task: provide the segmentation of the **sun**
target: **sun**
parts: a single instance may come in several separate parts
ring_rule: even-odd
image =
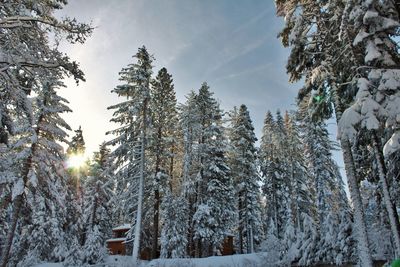
[[[70,156],[67,161],[67,167],[70,168],[79,168],[86,164],[86,159],[83,154],[74,154]]]

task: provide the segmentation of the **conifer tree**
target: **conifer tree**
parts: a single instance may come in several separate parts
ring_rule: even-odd
[[[21,170],[27,172],[25,186],[21,181],[20,190],[24,190],[26,213],[24,217],[24,223],[19,224],[20,234],[17,241],[13,246],[11,262],[17,262],[24,258],[27,265],[33,264],[27,259],[44,260],[53,260],[53,251],[61,246],[65,247],[65,240],[59,234],[63,231],[66,215],[65,205],[66,175],[63,167],[64,157],[64,151],[60,143],[66,143],[67,133],[64,131],[70,129],[67,123],[60,117],[61,113],[72,111],[67,106],[67,101],[56,94],[56,89],[64,85],[51,76],[54,72],[47,72],[48,76],[34,100],[34,126],[35,124],[32,141],[25,149],[28,156],[25,160],[29,163]]]
[[[301,139],[301,133],[294,113],[290,115],[286,111],[284,118],[284,122],[287,139],[287,147],[282,149],[286,157],[288,169],[287,178],[290,181],[291,199],[293,214],[298,230],[303,231],[303,221],[306,216],[301,214],[306,213],[308,216],[308,221],[312,220],[315,221],[316,213],[316,207],[314,197],[315,197],[314,184],[312,184],[312,179],[306,167],[306,163],[304,157],[304,145]]]
[[[153,259],[157,257],[159,233],[159,222],[160,206],[163,194],[167,189],[171,190],[175,164],[176,154],[178,142],[178,116],[176,104],[176,99],[172,77],[168,72],[166,68],[162,68],[158,73],[157,77],[151,82],[150,94],[151,96],[150,104],[152,126],[149,138],[149,159],[151,162],[151,178],[149,182],[149,188],[152,192],[153,200],[149,201],[152,205],[152,230],[152,248],[151,255]]]
[[[169,190],[165,194],[163,200],[161,204],[161,219],[163,223],[162,225],[161,238],[161,249],[160,258],[183,258],[187,256],[188,230],[188,206],[187,199],[181,196],[173,196]]]
[[[191,256],[194,255],[194,242],[193,238],[194,232],[192,220],[196,207],[196,179],[200,166],[198,158],[198,151],[199,147],[198,144],[201,128],[198,109],[196,102],[197,95],[193,90],[188,94],[186,103],[179,107],[180,113],[180,124],[182,129],[183,135],[184,151],[182,167],[182,194],[186,199],[188,207],[188,216],[187,220],[188,230],[188,241],[187,254]]]
[[[79,245],[83,246],[86,240],[84,225],[84,189],[83,187],[87,178],[87,164],[79,165],[83,159],[83,156],[85,152],[85,144],[81,127],[79,126],[71,140],[67,149],[67,157],[66,164],[69,174],[67,182],[68,187],[67,190],[67,220],[71,236],[77,236]]]
[[[264,181],[263,190],[266,197],[267,215],[266,221],[274,220],[276,226],[277,236],[284,239],[288,233],[291,237],[287,239],[288,245],[286,246],[291,246],[294,236],[294,224],[296,221],[295,213],[298,210],[294,209],[296,195],[294,189],[294,182],[292,169],[291,169],[293,161],[289,161],[290,157],[288,133],[282,115],[278,109],[275,121],[270,112],[267,113],[263,130],[263,134],[261,143],[260,152],[261,171],[263,176]],[[286,229],[288,227],[291,229]]]
[[[221,245],[225,233],[229,231],[234,218],[234,210],[232,198],[232,183],[226,157],[226,142],[223,136],[223,129],[221,123],[222,115],[219,106],[213,97],[207,84],[203,83],[196,98],[200,127],[198,155],[198,160],[200,168],[197,174],[196,181],[196,211],[193,216],[194,232],[194,239],[196,243],[196,256],[211,255]]]
[[[353,141],[354,132],[367,131],[373,136],[370,144],[374,150],[379,177],[392,232],[395,248],[395,255],[400,256],[400,231],[398,227],[397,213],[393,206],[387,181],[386,165],[384,160],[382,143],[387,142],[379,137],[380,129],[389,128],[394,133],[385,147],[386,154],[399,149],[397,138],[398,134],[397,129],[399,123],[397,117],[399,113],[400,93],[398,86],[400,75],[400,56],[398,50],[398,44],[393,40],[393,36],[399,36],[398,30],[400,26],[399,19],[400,15],[395,9],[395,2],[390,0],[382,2],[376,1],[367,2],[361,1],[352,1],[347,5],[348,9],[344,13],[345,21],[342,26],[347,30],[348,36],[357,52],[357,66],[364,68],[359,71],[360,77],[354,77],[353,82],[358,91],[353,102],[345,111],[339,123],[339,131]]]
[[[204,158],[202,171],[203,175],[204,190],[200,196],[201,200],[193,217],[195,225],[195,234],[194,238],[200,242],[202,249],[202,255],[206,256],[215,253],[222,243],[227,232],[229,232],[233,224],[235,207],[234,206],[233,187],[229,169],[225,155],[227,143],[224,139],[221,126],[215,122],[208,127],[205,137],[208,141],[205,148],[204,154],[208,156]]]
[[[128,98],[126,100],[108,108],[115,110],[111,121],[120,124],[120,127],[109,132],[117,137],[106,144],[117,145],[117,148],[110,154],[114,159],[115,167],[119,168],[117,172],[118,179],[126,179],[126,184],[129,188],[123,188],[124,192],[117,192],[120,196],[125,198],[125,209],[128,215],[135,210],[137,215],[133,219],[133,227],[130,232],[131,236],[134,240],[132,256],[135,263],[138,260],[140,241],[142,217],[144,182],[144,178],[146,174],[146,163],[145,154],[146,148],[147,130],[149,122],[150,81],[152,73],[152,65],[153,57],[148,53],[146,48],[143,45],[138,51],[134,57],[137,59],[137,63],[130,64],[120,72],[120,80],[125,83],[117,86],[113,91],[119,96]]]
[[[264,123],[262,134],[260,149],[260,167],[262,175],[263,181],[263,192],[266,199],[266,208],[267,208],[265,221],[268,222],[274,223],[275,237],[281,237],[280,229],[281,230],[278,226],[278,191],[279,179],[277,170],[276,170],[278,162],[277,160],[277,149],[274,136],[275,122],[272,113],[268,111],[265,118]]]
[[[83,136],[83,132],[81,128],[81,126],[79,126],[79,127],[76,131],[75,129],[75,134],[73,137],[67,150],[67,154],[72,155],[80,154],[84,154],[86,149],[85,146],[85,142]]]
[[[350,82],[358,69],[357,58],[352,48],[353,40],[349,35],[344,14],[352,7],[352,1],[348,1],[346,7],[337,3],[328,5],[322,2],[308,1],[304,2],[298,1],[285,1],[277,0],[277,15],[286,17],[286,24],[280,35],[284,46],[291,46],[291,52],[287,66],[287,70],[290,75],[290,80],[295,81],[305,77],[305,85],[299,93],[299,99],[302,99],[312,92],[310,104],[310,109],[315,117],[322,119],[329,118],[335,111],[336,119],[340,120],[345,109],[350,105],[355,96],[353,88]],[[364,215],[359,188],[359,180],[357,176],[350,139],[346,136],[342,135],[340,140],[352,201],[354,205],[354,217],[357,234],[359,258],[362,266],[372,266],[372,262]]]
[[[253,253],[255,249],[255,245],[259,244],[262,238],[262,229],[260,205],[259,201],[260,197],[259,194],[260,190],[259,185],[261,180],[258,173],[256,164],[257,163],[255,143],[257,139],[254,133],[254,128],[248,111],[246,105],[241,105],[237,114],[233,116],[230,136],[231,156],[230,165],[234,182],[234,186],[236,190],[237,206],[238,214],[239,248],[241,254],[245,250],[249,253]]]
[[[109,164],[109,156],[110,150],[103,144],[101,144],[99,152],[94,153],[94,159],[89,170],[89,175],[84,186],[84,202],[83,217],[86,239],[84,245],[85,262],[92,264],[102,261],[106,254],[105,243],[105,239],[111,231],[112,213],[112,202],[113,192],[111,176]]]
[[[54,77],[59,78],[66,75],[73,75],[76,81],[84,80],[84,76],[77,63],[70,60],[68,56],[60,52],[57,47],[51,48],[47,37],[49,32],[58,34],[60,39],[66,37],[67,41],[83,43],[93,30],[89,25],[77,23],[75,19],[67,18],[59,20],[54,17],[54,11],[62,9],[65,3],[61,2],[36,1],[35,4],[13,0],[2,3],[0,7],[1,18],[0,25],[0,86],[7,89],[0,91],[0,143],[8,156],[15,153],[20,153],[22,146],[17,147],[8,143],[13,135],[13,142],[26,143],[28,151],[34,145],[26,140],[26,136],[35,136],[33,108],[28,96],[32,91],[38,94],[42,88],[38,83],[48,77]],[[5,161],[15,166],[23,165],[22,171],[14,173],[15,180],[8,179],[5,186],[3,182],[0,190],[5,193],[0,198],[2,203],[1,212],[5,209],[10,209],[12,214],[8,224],[6,237],[0,243],[3,243],[1,267],[4,267],[9,259],[10,249],[16,232],[16,228],[24,201],[24,192],[28,185],[28,175],[31,164],[29,156],[25,156],[25,162],[21,163],[22,157],[15,158],[11,161]],[[9,177],[10,169],[0,167],[0,171],[5,171],[7,176],[0,177]],[[44,69],[53,72],[44,74]],[[19,125],[17,132],[15,125]]]

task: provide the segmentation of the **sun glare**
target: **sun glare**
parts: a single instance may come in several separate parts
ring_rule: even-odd
[[[68,168],[77,168],[81,167],[85,164],[86,160],[86,159],[83,154],[78,154],[76,155],[72,155],[68,158],[67,165]]]

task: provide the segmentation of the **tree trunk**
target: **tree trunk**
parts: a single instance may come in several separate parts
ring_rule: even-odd
[[[95,194],[93,204],[92,218],[91,219],[91,223],[90,227],[92,231],[93,229],[95,224],[96,218],[97,208],[98,204],[98,200]],[[96,191],[97,195],[101,193],[98,191],[100,191],[99,184],[96,184]]]
[[[195,258],[198,258],[202,257],[202,243],[200,238],[196,240],[195,241]]]
[[[250,249],[250,253],[254,253],[254,243],[253,228],[251,224],[249,226],[250,239],[250,243],[249,245]]]
[[[400,235],[397,226],[395,215],[389,192],[386,176],[386,169],[384,160],[382,150],[379,145],[379,141],[375,131],[373,133],[373,145],[377,164],[378,168],[379,178],[382,188],[384,199],[386,209],[388,213],[390,225],[391,226],[392,234],[395,244],[395,254],[396,258],[400,256]]]
[[[140,244],[141,230],[142,212],[144,188],[144,183],[145,161],[146,135],[147,117],[146,111],[148,99],[145,99],[143,105],[143,127],[141,137],[142,140],[141,145],[141,151],[140,172],[139,183],[138,202],[136,219],[135,230],[135,235],[132,252],[132,260],[134,265],[138,265],[139,257]]]
[[[174,168],[174,144],[171,149],[171,152],[172,156],[170,158],[169,174],[169,178],[170,178],[168,183],[170,191],[173,192],[173,188],[174,174],[173,176]]]
[[[155,190],[154,194],[155,194],[154,198],[155,198],[154,208],[153,221],[153,240],[152,245],[151,258],[153,259],[157,258],[158,244],[159,216],[160,199],[160,195],[159,190]]]
[[[133,263],[137,265],[139,258],[140,237],[141,233],[141,222],[142,212],[144,183],[145,153],[145,130],[143,130],[142,134],[141,155],[140,170],[139,185],[138,202],[136,219],[135,230],[135,234],[132,252],[132,257]]]
[[[24,201],[23,198],[23,194],[19,194],[13,201],[15,205],[12,217],[11,226],[8,231],[7,236],[3,249],[3,253],[2,258],[1,267],[6,267],[9,260],[9,256],[14,237],[22,206]],[[29,171],[31,169],[33,162],[33,156],[36,152],[36,148],[37,144],[33,143],[31,147],[31,154],[27,159],[24,171],[22,177],[25,190],[27,184]],[[41,115],[38,120],[38,125],[43,120],[43,116]],[[39,127],[35,130],[37,137],[39,134]]]
[[[194,249],[193,230],[193,225],[192,221],[194,213],[193,210],[193,204],[194,202],[191,196],[188,197],[189,205],[189,211],[188,222],[187,222],[189,226],[188,228],[188,232],[187,236],[188,236],[187,255],[190,257],[194,257],[193,253]]]
[[[4,246],[2,257],[1,267],[6,267],[9,260],[9,256],[11,248],[15,234],[16,228],[18,221],[23,202],[23,195],[18,195],[15,199],[14,201],[15,205],[12,219],[11,226],[8,231]]]
[[[243,223],[242,206],[241,195],[241,191],[239,194],[239,210],[238,212],[239,216],[238,220],[239,224],[239,230],[238,228],[239,236],[239,253],[242,254],[243,254]]]
[[[8,194],[1,198],[0,203],[0,214],[5,210],[6,210],[8,206],[11,202],[11,192],[9,193]]]
[[[361,266],[366,267],[372,267],[373,264],[370,252],[369,243],[367,234],[367,230],[361,197],[355,168],[354,161],[351,149],[350,141],[346,138],[341,138],[341,144],[343,155],[346,173],[348,181],[349,189],[354,208],[354,222],[355,228],[357,235],[357,244],[360,262]]]

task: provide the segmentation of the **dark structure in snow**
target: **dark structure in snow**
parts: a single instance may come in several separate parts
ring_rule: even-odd
[[[129,224],[125,224],[120,226],[119,226],[112,229],[113,233],[113,238],[106,240],[107,244],[107,247],[109,251],[110,255],[126,255],[127,250],[125,240],[126,242],[126,236],[127,232],[131,229],[131,225]]]
[[[222,256],[231,255],[232,255],[236,252],[234,251],[233,238],[235,236],[231,235],[226,235],[224,239],[223,245],[221,251]]]

